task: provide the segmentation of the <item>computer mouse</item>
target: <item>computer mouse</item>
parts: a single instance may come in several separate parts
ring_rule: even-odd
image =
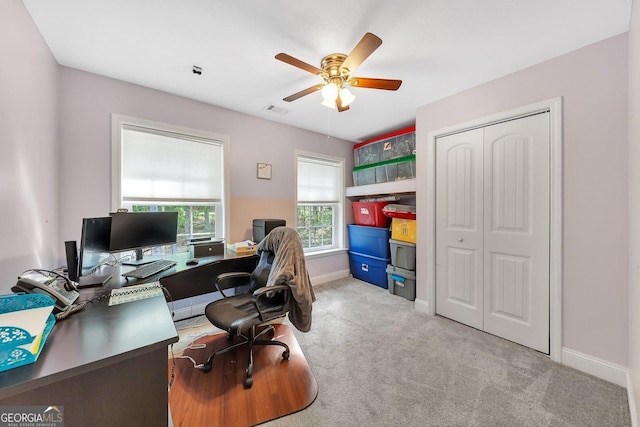
[[[192,258],[194,259],[190,259],[186,261],[186,264],[189,265],[197,265],[199,263],[198,259]]]

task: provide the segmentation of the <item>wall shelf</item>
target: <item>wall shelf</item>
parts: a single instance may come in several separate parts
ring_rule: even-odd
[[[404,180],[367,185],[355,186],[346,188],[346,196],[349,197],[368,196],[383,195],[395,194],[416,193],[416,179],[408,179]]]

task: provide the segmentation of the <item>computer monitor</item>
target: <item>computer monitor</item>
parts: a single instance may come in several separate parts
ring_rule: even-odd
[[[132,250],[136,250],[136,259],[125,263],[128,265],[137,265],[152,261],[150,260],[143,260],[143,249],[145,248],[170,244],[175,244],[177,241],[178,212],[119,212],[111,214],[111,226],[110,245],[109,250],[112,252],[119,252]]]
[[[110,274],[101,274],[96,272],[110,255],[109,249],[110,245],[111,217],[99,217],[95,218],[83,218],[79,255],[78,257],[79,285],[91,285],[104,283],[110,276]]]

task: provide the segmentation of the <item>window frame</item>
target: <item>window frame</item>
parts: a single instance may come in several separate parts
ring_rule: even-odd
[[[230,170],[229,166],[230,150],[230,137],[226,135],[203,130],[190,128],[117,114],[112,114],[111,142],[112,146],[111,175],[111,206],[112,212],[116,212],[121,207],[122,197],[121,177],[122,169],[122,128],[126,125],[179,135],[183,135],[187,139],[194,139],[207,140],[221,144],[223,152],[223,170],[221,175],[223,179],[220,215],[218,217],[218,211],[216,207],[216,221],[223,221],[219,228],[216,224],[216,230],[221,230],[222,235],[216,237],[228,239],[230,235]],[[201,205],[202,203],[187,202],[183,201],[175,203],[158,201],[158,204],[166,205],[171,204],[190,205]]]
[[[345,171],[345,158],[318,153],[300,150],[294,150],[294,158],[295,172],[294,176],[295,184],[294,210],[295,228],[298,229],[298,206],[321,205],[335,205],[335,211],[333,219],[333,243],[330,247],[324,246],[318,249],[312,248],[304,248],[304,252],[306,256],[326,253],[345,249],[345,206],[346,202]],[[324,204],[311,202],[298,202],[298,196],[299,164],[300,158],[315,159],[324,162],[330,162],[336,164],[339,168],[340,181],[338,185],[339,200],[334,203],[328,203]]]

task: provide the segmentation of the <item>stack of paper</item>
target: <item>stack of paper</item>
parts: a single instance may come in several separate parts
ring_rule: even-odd
[[[255,242],[249,240],[245,241],[235,243],[226,245],[228,249],[239,254],[243,254],[247,255],[256,253],[257,245]]]

